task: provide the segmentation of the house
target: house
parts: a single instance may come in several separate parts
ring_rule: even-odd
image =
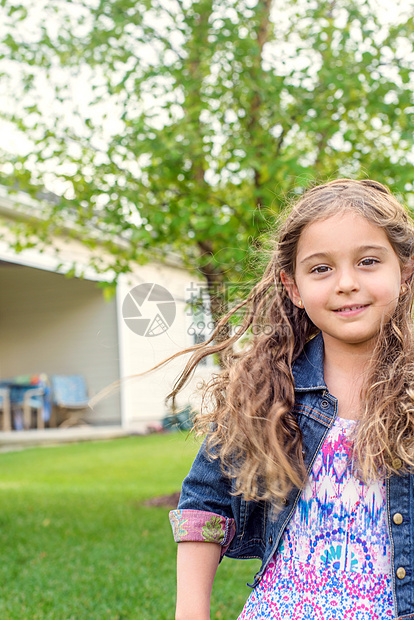
[[[142,431],[151,423],[162,420],[166,412],[165,398],[184,363],[183,357],[147,375],[134,379],[124,378],[144,372],[171,355],[192,344],[200,337],[192,330],[193,315],[186,302],[194,290],[201,290],[201,284],[183,268],[177,260],[151,262],[145,265],[137,265],[131,274],[120,276],[113,299],[105,300],[100,283],[102,276],[89,266],[90,250],[79,240],[63,236],[55,239],[53,246],[43,251],[33,248],[17,253],[10,247],[9,223],[32,215],[39,210],[39,203],[24,193],[10,194],[0,186],[0,378],[26,374],[81,374],[85,377],[91,397],[119,380],[119,387],[103,398],[84,417],[92,425],[115,425],[132,430]],[[200,370],[192,383],[181,396],[180,403],[197,405],[197,398],[192,395],[199,378],[209,378],[214,363],[208,361]],[[72,269],[75,262],[75,277],[66,277],[66,273]]]

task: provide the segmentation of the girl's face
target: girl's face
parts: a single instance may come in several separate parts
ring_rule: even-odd
[[[282,273],[282,280],[294,304],[305,309],[310,319],[322,332],[326,346],[332,342],[373,348],[382,323],[391,317],[397,305],[401,286],[408,274],[401,273],[400,263],[384,231],[356,213],[349,211],[311,224],[304,230],[298,244],[294,282]]]

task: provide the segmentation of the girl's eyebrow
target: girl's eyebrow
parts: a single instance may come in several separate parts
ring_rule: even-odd
[[[355,249],[355,253],[359,254],[369,252],[378,252],[386,254],[389,253],[389,249],[385,246],[379,245],[364,245],[366,246],[361,246]],[[331,254],[330,252],[318,252],[310,255],[301,260],[300,263],[301,264],[314,260],[330,258]]]

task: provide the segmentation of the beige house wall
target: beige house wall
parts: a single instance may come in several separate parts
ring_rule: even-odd
[[[189,328],[192,320],[186,303],[189,296],[188,289],[196,279],[186,271],[165,266],[146,265],[135,274],[122,277],[119,282],[117,294],[121,368],[121,377],[128,377],[146,372],[150,368],[193,343]],[[172,388],[175,379],[184,367],[188,356],[181,356],[158,370],[133,379],[123,381],[121,385],[121,399],[123,404],[124,422],[126,426],[140,430],[146,427],[149,422],[162,419],[168,410],[164,400]],[[173,296],[176,306],[176,318],[167,331],[154,337],[144,337],[132,332],[122,317],[122,304],[129,291],[143,282],[155,283],[165,287]],[[189,404],[196,408],[200,407],[200,398],[197,387],[201,380],[207,380],[215,368],[211,360],[208,360],[207,365],[200,367],[191,382],[179,396],[178,403],[183,406]]]

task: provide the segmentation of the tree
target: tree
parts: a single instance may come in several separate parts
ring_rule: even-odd
[[[97,242],[91,230],[99,230],[114,258],[111,266],[117,274],[128,270],[133,261],[143,261],[157,251],[179,253],[184,264],[204,276],[211,290],[220,291],[228,281],[250,281],[256,267],[254,257],[286,197],[299,195],[310,181],[340,176],[371,177],[385,182],[406,198],[413,189],[412,161],[413,135],[413,52],[414,30],[412,2],[397,5],[393,23],[380,14],[375,0],[277,1],[266,0],[44,0],[39,14],[39,0],[1,0],[0,22],[5,36],[0,50],[4,84],[13,84],[14,106],[2,114],[31,140],[30,153],[13,156],[3,152],[3,182],[35,193],[46,186],[61,194],[61,199],[50,206],[45,223],[30,227],[30,239],[37,235],[44,239],[71,220],[76,230],[91,247]],[[222,309],[223,295],[213,295],[212,316],[217,317]],[[84,84],[84,103],[74,96],[72,84]],[[121,251],[114,239],[120,237],[125,241]]]

